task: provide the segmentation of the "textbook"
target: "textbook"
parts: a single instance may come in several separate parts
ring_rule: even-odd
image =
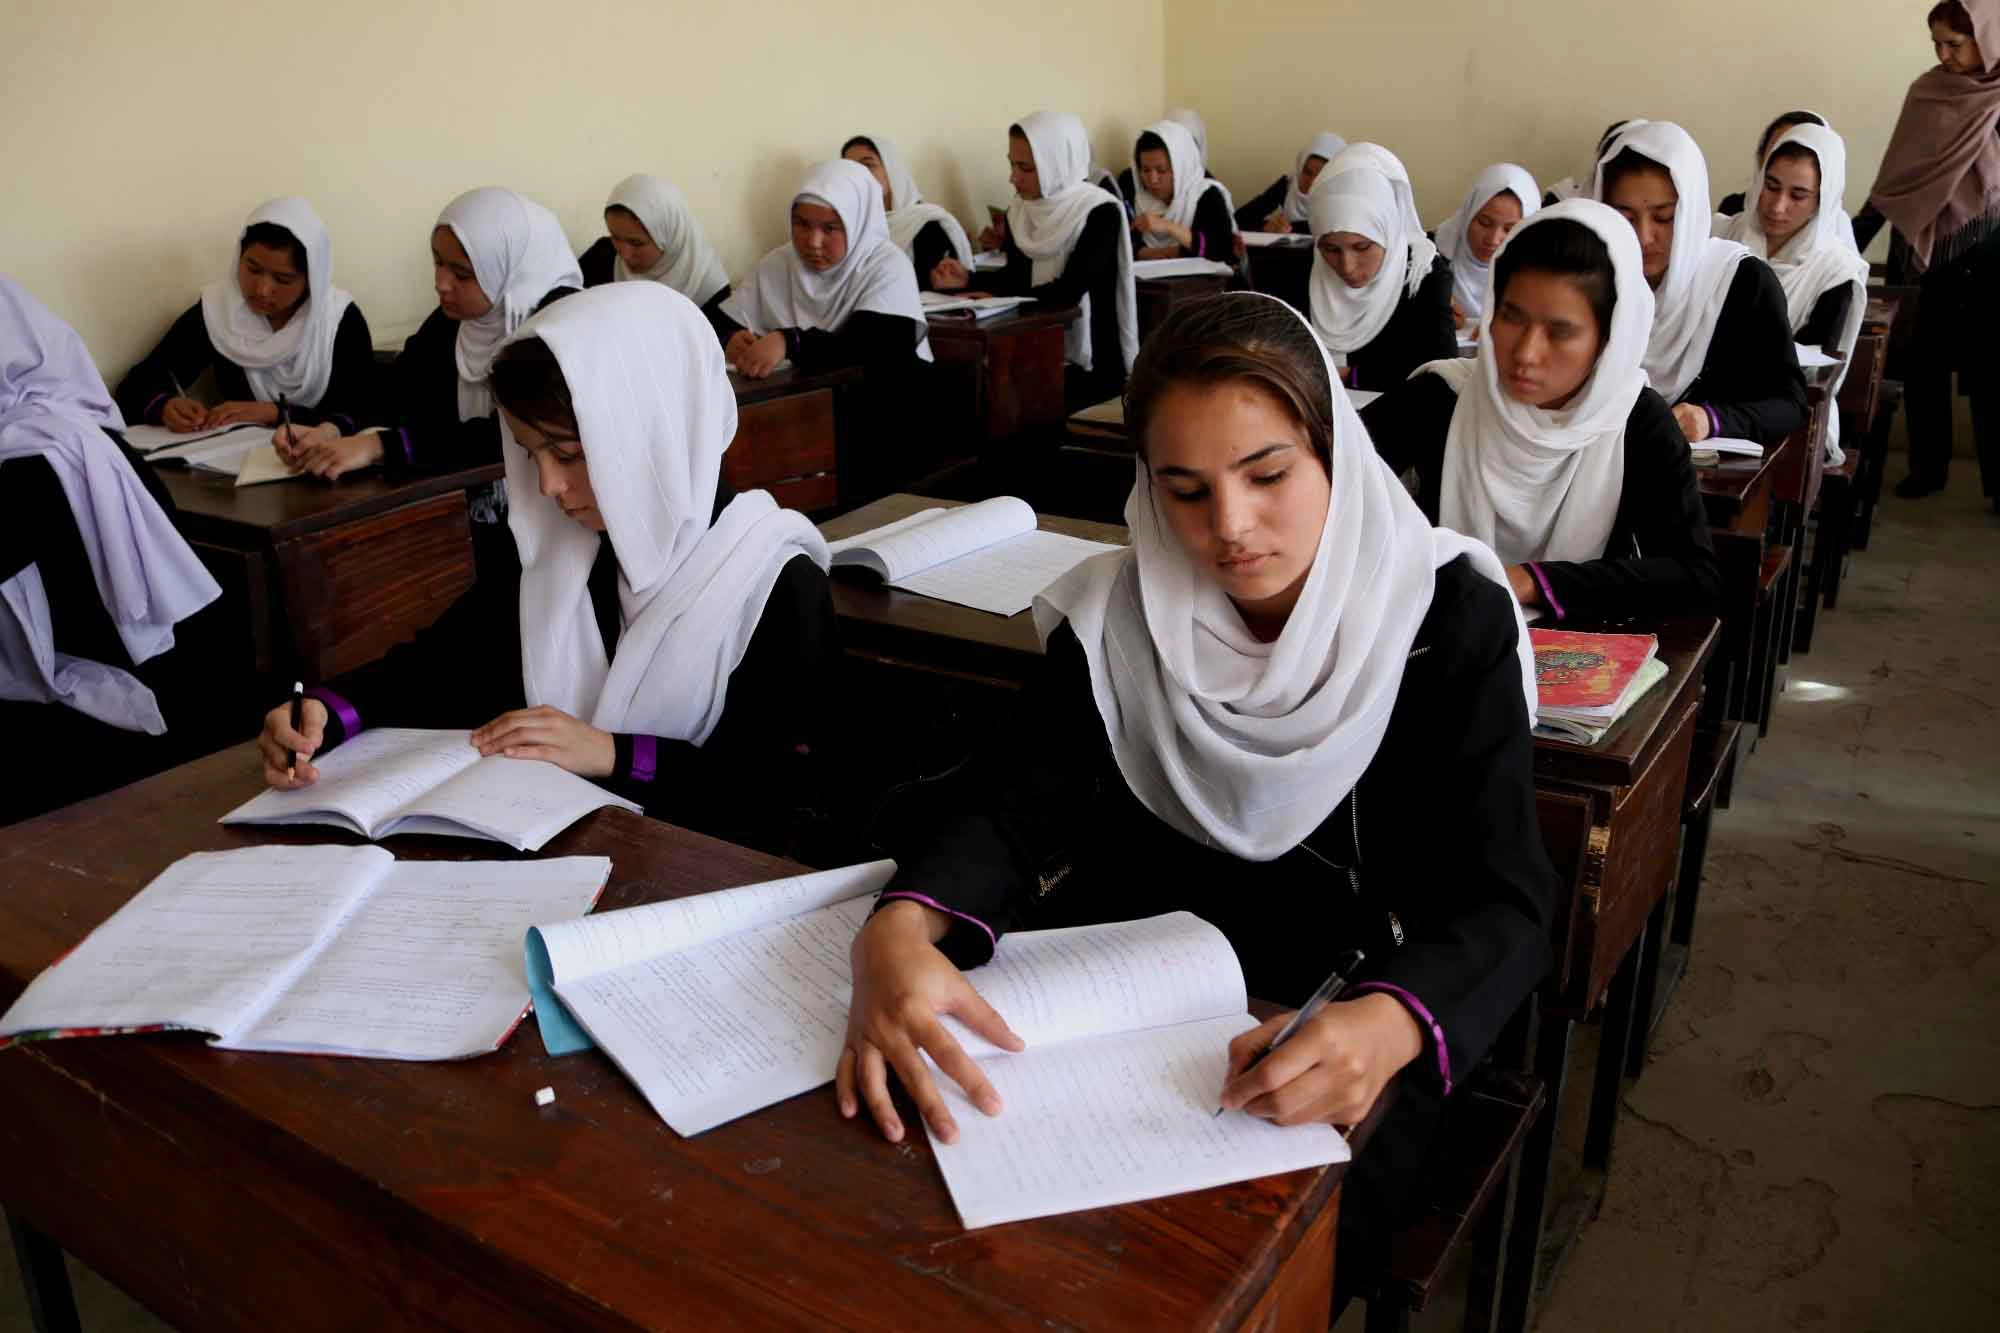
[[[465,1058],[497,1050],[526,1013],[530,997],[520,969],[519,939],[534,920],[589,910],[609,879],[608,857],[576,857],[516,862],[399,861],[378,846],[258,846],[190,854],[175,862],[34,981],[0,1019],[0,1041],[180,1029],[210,1033],[218,1048],[424,1061]]]
[[[1240,965],[1219,930],[1181,911],[1136,922],[1009,934],[970,980],[1028,1045],[1022,1054],[1003,1053],[947,1017],[943,1021],[999,1088],[1007,1108],[994,1119],[971,1107],[948,1079],[939,1078],[960,1128],[959,1143],[933,1147],[962,1220],[967,1228],[1140,1200],[1346,1160],[1348,1144],[1328,1125],[1282,1129],[1240,1112],[1214,1117],[1231,1038],[1252,1027]],[[831,1081],[840,1055],[851,996],[849,945],[896,867],[886,860],[537,927],[526,939],[527,967],[545,1040],[553,1054],[580,1048],[588,1039],[563,1031],[569,1019],[588,1032],[676,1132],[692,1135]],[[1079,1132],[1079,1126],[1116,1124],[1112,1137]]]
[[[640,813],[642,807],[546,761],[479,756],[466,731],[386,728],[367,730],[314,761],[321,778],[313,786],[293,791],[267,790],[222,817],[224,824],[322,824],[345,828],[372,840],[408,833],[485,838],[533,852],[581,817],[607,805]]]
[[[1666,665],[1657,659],[1657,637],[1649,635],[1587,633],[1557,630],[1531,629],[1530,638],[1535,658],[1538,702],[1535,729],[1538,733],[1584,745],[1594,745],[1631,706],[1667,674]]]
[[[1695,466],[1715,466],[1726,456],[1734,461],[1760,460],[1765,452],[1763,446],[1753,441],[1723,437],[1713,437],[1689,445],[1691,461]]]
[[[880,576],[889,586],[1008,617],[1027,609],[1037,593],[1085,559],[1120,547],[1038,529],[1035,513],[1022,499],[1002,496],[959,507],[927,509],[864,533],[828,544],[833,566],[859,567]]]

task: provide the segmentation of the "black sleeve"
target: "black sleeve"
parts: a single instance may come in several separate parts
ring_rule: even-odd
[[[1871,200],[1851,219],[1857,248],[1865,251],[1885,224],[1887,219],[1874,205]]]
[[[1798,361],[1782,286],[1768,265],[1754,257],[1742,260],[1728,293],[1701,372],[1681,401],[1703,404],[1713,412],[1721,437],[1748,439],[1771,447],[1805,424],[1808,406],[1806,386]]]
[[[1127,166],[1118,173],[1118,188],[1128,216],[1132,213],[1136,202],[1136,183],[1133,169]]]
[[[218,358],[207,332],[199,300],[176,319],[162,340],[123,377],[114,397],[122,415],[129,424],[161,424],[161,410],[166,400],[176,395],[175,379],[183,391],[189,388]]]
[[[1441,376],[1425,373],[1392,388],[1360,412],[1377,452],[1397,475],[1414,468],[1418,478],[1417,502],[1433,525],[1437,520],[1443,461],[1450,424],[1457,407],[1458,395]]]
[[[1205,189],[1197,205],[1192,228],[1196,243],[1190,254],[1216,262],[1231,264],[1235,263],[1235,225],[1221,189]]]
[[[1739,192],[1724,196],[1717,206],[1715,211],[1725,216],[1735,217],[1741,214],[1745,209],[1746,198],[1743,193]]]
[[[788,355],[802,373],[813,374],[848,366],[867,366],[911,360],[926,329],[922,323],[904,316],[868,310],[853,312],[839,330],[783,330]]]
[[[1590,620],[1629,616],[1652,618],[1676,614],[1715,613],[1721,579],[1687,441],[1662,398],[1649,389],[1641,393],[1627,424],[1623,484],[1610,546],[1604,558],[1588,561],[1545,561],[1530,566],[1558,618]]]
[[[942,259],[956,255],[948,232],[940,222],[932,221],[920,229],[912,243],[911,258],[920,291],[931,291],[931,272]]]
[[[1290,176],[1280,176],[1275,182],[1247,203],[1236,210],[1234,217],[1239,231],[1261,231],[1268,219],[1282,208],[1289,192]]]
[[[1010,232],[1007,242],[1008,268],[990,276],[999,281],[980,284],[996,294],[1032,296],[1043,308],[1057,309],[1078,305],[1095,285],[1116,272],[1120,231],[1128,224],[1116,206],[1099,206],[1091,212],[1063,270],[1053,281],[1032,286],[1032,264],[1015,244]]]
[[[598,239],[579,256],[578,261],[586,289],[607,284],[615,280],[616,249],[610,237],[606,236]]]
[[[1841,350],[1834,345],[1846,329],[1846,322],[1854,292],[1854,283],[1843,282],[1821,294],[1805,322],[1793,334],[1795,344],[1820,348],[1836,354]]]
[[[435,474],[500,462],[501,444],[497,414],[462,422],[458,416],[456,345],[457,323],[436,310],[408,340],[387,371],[387,407],[396,424],[382,432],[383,466],[391,476]]]
[[[1440,571],[1428,624],[1439,628],[1428,637],[1441,659],[1422,674],[1406,672],[1403,689],[1444,667],[1442,679],[1425,693],[1424,705],[1436,713],[1436,783],[1428,803],[1451,837],[1392,849],[1390,879],[1426,888],[1402,900],[1408,943],[1369,966],[1364,988],[1392,987],[1416,998],[1442,1028],[1448,1069],[1459,1079],[1475,1067],[1514,1012],[1547,973],[1556,877],[1542,846],[1534,804],[1532,747],[1513,610],[1506,590],[1468,569],[1463,557]]]
[[[1439,257],[1414,296],[1404,295],[1394,315],[1376,339],[1349,357],[1354,387],[1384,392],[1404,382],[1417,367],[1433,360],[1447,359],[1457,356],[1456,325],[1451,313],[1452,276],[1449,263]]]
[[[720,340],[726,343],[728,335],[724,330],[726,324],[731,333],[737,327],[722,311],[722,307],[732,294],[733,289],[729,284],[725,284],[702,305],[701,310]]]

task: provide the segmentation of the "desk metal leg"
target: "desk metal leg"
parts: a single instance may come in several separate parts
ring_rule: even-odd
[[[1669,895],[1664,895],[1649,914],[1643,938],[1635,951],[1639,959],[1634,1001],[1634,1025],[1629,1036],[1624,1063],[1626,1075],[1635,1080],[1642,1075],[1653,1026],[1653,1019],[1659,1000],[1663,970],[1663,957],[1667,941],[1666,923]]]
[[[1536,1040],[1535,1071],[1547,1087],[1547,1102],[1538,1121],[1529,1129],[1518,1168],[1518,1185],[1513,1219],[1505,1250],[1498,1328],[1517,1332],[1530,1327],[1540,1277],[1542,1240],[1552,1177],[1554,1144],[1571,1054],[1574,1026],[1570,1019],[1543,1014]]]
[[[1627,1053],[1634,1038],[1636,994],[1638,990],[1641,961],[1649,948],[1648,937],[1652,932],[1650,924],[1621,963],[1610,984],[1601,1021],[1601,1037],[1583,1148],[1583,1163],[1587,1169],[1608,1171],[1625,1074]]]
[[[32,1327],[39,1333],[80,1333],[81,1327],[63,1251],[55,1242],[10,1212],[7,1221],[27,1300]]]

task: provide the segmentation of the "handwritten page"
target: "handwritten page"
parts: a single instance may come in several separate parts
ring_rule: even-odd
[[[991,1118],[972,1106],[950,1079],[940,1080],[960,1132],[956,1144],[931,1143],[964,1226],[977,1228],[1041,1216],[1123,1204],[1348,1160],[1348,1144],[1331,1125],[1276,1126],[1241,1112],[1212,1116],[1227,1066],[1227,1042],[1256,1023],[1248,1014],[1101,1037],[989,1057],[979,1062],[1005,1103],[1001,1114]]]
[[[309,474],[292,472],[278,454],[275,446],[267,441],[253,445],[240,460],[235,484],[239,487],[292,480]]]
[[[234,1049],[332,1053],[411,1060],[463,1059],[495,1050],[524,1015],[529,1001],[518,942],[535,920],[587,912],[607,882],[612,862],[606,857],[571,857],[519,862],[406,862],[396,864],[369,895],[357,904],[325,948],[260,1015],[218,1044]]]
[[[261,431],[268,435],[270,429],[240,422],[215,429],[186,432],[176,432],[164,426],[141,424],[127,426],[122,433],[128,446],[155,461],[165,458],[179,456],[194,450],[197,446],[235,432]]]
[[[1235,270],[1228,264],[1200,258],[1185,257],[1133,261],[1132,268],[1134,279],[1156,279],[1192,276],[1227,275]]]
[[[1037,530],[893,581],[892,586],[1006,617],[1027,610],[1035,596],[1077,565],[1097,554],[1119,550],[1117,546],[1058,533]]]
[[[56,1028],[128,1028],[166,1024],[224,1034],[263,1008],[296,977],[394,860],[387,851],[371,847],[258,847],[226,852],[196,853],[177,861],[86,938],[74,951],[41,973],[0,1021],[0,1033],[12,1034]]]
[[[614,806],[641,814],[642,807],[550,762],[497,755],[482,758],[404,804],[403,817],[377,836],[406,832],[450,833],[488,837],[522,850],[536,850],[577,820],[599,808]]]

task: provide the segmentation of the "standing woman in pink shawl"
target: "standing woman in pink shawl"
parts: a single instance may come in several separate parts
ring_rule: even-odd
[[[1912,83],[1866,209],[1854,220],[1858,243],[1865,248],[1885,220],[1894,227],[1890,263],[1892,280],[1920,283],[1919,312],[1908,364],[1901,367],[1909,416],[1910,473],[1895,489],[1904,499],[1925,496],[1945,487],[1952,446],[1951,375],[1958,370],[1962,391],[1970,398],[1984,493],[2000,509],[2000,387],[1992,370],[2000,361],[1992,314],[2000,290],[2000,0],[1942,0],[1927,16],[1939,63]]]

